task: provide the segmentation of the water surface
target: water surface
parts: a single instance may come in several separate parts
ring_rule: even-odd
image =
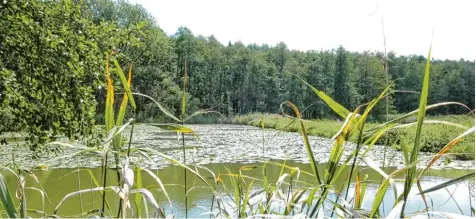
[[[80,190],[96,187],[91,177],[87,171],[79,171],[79,176],[75,169],[64,168],[45,171],[34,171],[49,198],[45,204],[46,214],[53,214],[55,207],[66,194]],[[143,187],[155,186],[150,189],[168,214],[173,214],[178,217],[184,217],[185,208],[184,203],[185,198],[183,184],[184,172],[183,168],[176,166],[169,166],[163,169],[154,171],[165,185],[173,205],[170,207],[164,195],[159,189],[156,182],[146,173],[142,172]],[[461,214],[460,209],[465,215],[470,215],[470,202],[468,182],[466,181],[442,190],[430,193],[427,198],[431,200],[434,207],[432,211],[443,211]],[[195,187],[188,194],[189,217],[208,217],[207,212],[211,205],[212,196],[209,190],[204,188],[204,184],[189,172],[187,185],[189,189]],[[96,193],[85,193],[81,197],[76,196],[64,202],[57,213],[60,216],[77,216],[84,212],[101,209],[100,196]],[[442,183],[456,177],[466,174],[471,171],[465,170],[440,170],[429,172],[429,176],[424,176],[422,184],[423,189]],[[363,203],[364,209],[370,209],[377,189],[381,178],[379,174],[368,168],[361,168],[359,173],[362,178],[366,173],[370,182]],[[227,168],[237,174],[243,164],[209,164],[204,166],[216,173],[227,173]],[[42,210],[41,197],[37,191],[27,191],[27,205],[29,209]],[[305,173],[310,170],[308,165],[300,163],[287,161],[287,165],[297,167],[301,170],[299,181],[313,183],[314,178]],[[414,212],[424,209],[424,205],[420,196],[412,194],[407,204],[406,212]],[[262,163],[246,164],[257,168],[243,171],[245,175],[262,179]],[[267,172],[270,182],[274,182],[278,179],[281,167],[274,165],[266,164]],[[382,211],[388,213],[394,203],[393,191],[389,189],[385,197]],[[113,212],[117,211],[118,200],[114,192],[108,192],[107,196]],[[116,172],[112,170],[108,170],[108,185],[113,185],[117,183]],[[6,172],[7,179],[11,188],[16,188],[17,180]],[[92,168],[91,172],[99,182],[101,172],[100,168]],[[262,182],[254,182],[253,192],[262,189]],[[228,177],[221,176],[227,188],[231,188]],[[27,181],[27,186],[40,187],[31,179]],[[399,192],[403,191],[403,184],[397,180]],[[386,167],[385,171],[389,173],[396,169]],[[200,172],[205,176],[213,177],[205,171]],[[323,171],[324,165],[319,165],[319,170]],[[344,175],[339,182],[346,182]],[[353,183],[349,192],[353,195]],[[224,189],[220,187],[219,192],[224,193]],[[224,196],[224,200],[231,201],[228,197]],[[287,187],[283,187],[283,191],[287,192]],[[329,197],[336,197],[332,193]],[[451,193],[455,201],[450,198]],[[257,199],[263,198],[257,195]],[[415,187],[413,193],[417,192]],[[213,179],[209,179],[211,184]],[[472,198],[471,203],[475,203]],[[278,206],[274,207],[279,210]]]
[[[255,127],[240,125],[190,125],[198,134],[199,138],[189,135],[185,136],[186,148],[186,161],[188,165],[197,164],[204,165],[216,174],[228,172],[227,168],[236,174],[242,165],[250,165],[257,168],[244,171],[244,174],[262,180],[262,160],[272,160],[281,164],[286,160],[287,165],[298,167],[301,171],[299,181],[304,182],[293,187],[297,188],[307,183],[315,183],[314,178],[305,173],[310,173],[307,155],[298,133],[282,132],[270,129],[262,130]],[[57,155],[45,155],[39,159],[32,159],[28,150],[9,145],[0,153],[0,163],[9,163],[14,155],[16,163],[23,167],[31,167],[41,163],[47,163],[50,169],[46,171],[34,171],[41,185],[49,196],[45,201],[45,212],[49,215],[53,214],[55,207],[66,194],[83,189],[88,189],[96,186],[89,172],[100,182],[100,156],[93,154],[68,157],[64,156],[75,151],[68,149]],[[181,217],[185,216],[185,199],[183,183],[184,175],[183,168],[172,165],[160,156],[151,156],[151,160],[140,158],[135,152],[131,158],[131,164],[136,165],[140,163],[142,167],[153,170],[165,185],[173,206],[169,205],[163,193],[151,177],[143,173],[143,187],[149,187],[166,213]],[[166,154],[182,162],[183,157],[180,137],[175,133],[164,131],[152,126],[141,124],[135,126],[132,148],[150,148]],[[470,196],[469,182],[465,181],[442,190],[430,193],[428,199],[433,207],[430,211],[443,211],[469,215],[473,200]],[[474,171],[474,161],[453,161],[449,165],[439,160],[423,179],[422,186],[425,189]],[[212,195],[196,177],[187,173],[187,187],[192,189],[188,194],[188,205],[189,217],[209,217],[207,213],[211,207]],[[86,193],[81,196],[76,196],[66,201],[56,213],[61,216],[78,216],[82,213],[101,209],[100,197],[98,193]],[[394,167],[384,169],[389,173],[403,166],[402,153],[387,147],[385,155],[383,146],[375,146],[369,153],[369,158],[382,165],[382,159],[386,157],[385,165]],[[311,136],[310,141],[319,166],[319,172],[323,175],[333,142],[328,139]],[[381,179],[380,175],[368,168],[363,167],[358,170],[361,178],[368,173],[369,185],[363,204],[364,209],[370,209]],[[41,196],[37,191],[29,190],[27,194],[27,205],[29,209],[43,210]],[[408,201],[406,212],[415,212],[425,208],[420,196],[412,195]],[[279,166],[267,164],[267,172],[271,182],[277,181],[281,170]],[[394,202],[393,192],[389,188],[381,210],[387,214]],[[109,192],[107,196],[113,212],[117,212],[118,200],[115,194]],[[116,170],[109,169],[107,176],[108,185],[117,185]],[[16,188],[17,182],[13,176],[5,173],[11,189]],[[256,192],[262,189],[262,182],[256,181],[251,191]],[[349,143],[343,157],[349,155],[355,146]],[[402,177],[397,179],[399,192],[403,191]],[[40,187],[30,178],[26,186]],[[349,171],[347,170],[338,182],[344,183]],[[222,177],[227,188],[231,188],[228,177]],[[61,156],[65,157],[54,162],[46,162],[51,158]],[[200,172],[210,177],[209,182],[213,182],[213,176],[205,171]],[[431,157],[426,157],[419,166],[424,166]],[[222,194],[231,192],[219,187],[218,191]],[[258,194],[253,201],[264,198]],[[231,202],[229,197],[224,196],[223,200]],[[85,168],[78,172],[77,165]],[[349,193],[354,193],[352,184]],[[419,156],[430,156],[426,152]],[[111,161],[108,167],[114,167]],[[282,191],[287,192],[287,186]],[[279,206],[274,207],[279,211]],[[335,197],[334,193],[329,197]]]

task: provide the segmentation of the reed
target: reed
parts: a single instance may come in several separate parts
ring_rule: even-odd
[[[280,105],[282,116],[272,116],[257,114],[249,118],[240,117],[236,120],[251,122],[257,119],[263,135],[263,148],[256,147],[256,153],[262,153],[263,165],[244,165],[237,170],[227,169],[226,173],[217,173],[186,159],[185,135],[193,135],[199,140],[199,135],[189,127],[185,126],[186,121],[198,115],[214,112],[210,110],[201,110],[187,116],[186,105],[187,68],[185,66],[181,111],[178,117],[174,115],[158,101],[148,96],[132,92],[132,64],[127,78],[111,52],[106,61],[106,76],[108,87],[106,101],[105,128],[106,136],[99,147],[89,147],[79,144],[60,142],[49,143],[62,147],[75,150],[69,154],[49,159],[45,163],[78,155],[99,156],[102,161],[101,177],[98,181],[89,169],[77,169],[70,173],[88,172],[91,178],[90,188],[82,189],[65,195],[52,212],[41,211],[45,217],[57,217],[69,215],[58,215],[64,203],[71,198],[87,193],[98,193],[102,196],[101,209],[98,213],[85,210],[83,216],[91,216],[97,214],[101,217],[172,217],[159,204],[151,189],[160,187],[159,194],[166,197],[168,205],[172,207],[174,203],[170,198],[166,186],[160,178],[150,170],[140,166],[140,162],[132,169],[131,158],[148,159],[152,156],[157,156],[184,169],[185,177],[183,182],[185,197],[185,217],[189,216],[187,194],[194,189],[206,189],[212,196],[211,205],[203,207],[211,217],[271,217],[279,215],[289,216],[326,217],[326,209],[331,209],[331,214],[340,217],[402,217],[409,216],[405,209],[411,188],[416,185],[420,190],[419,194],[426,204],[427,198],[433,192],[474,177],[474,172],[424,190],[420,184],[421,176],[440,158],[446,155],[465,137],[474,134],[475,127],[470,128],[453,122],[433,120],[425,120],[426,110],[459,103],[449,102],[427,105],[430,73],[430,49],[424,74],[419,109],[378,124],[367,121],[371,111],[382,100],[392,93],[390,85],[376,98],[351,110],[345,108],[323,92],[301,79],[304,85],[308,87],[340,117],[343,122],[332,121],[338,124],[332,135],[333,145],[327,161],[316,161],[315,156],[315,145],[310,144],[309,135],[312,126],[323,125],[304,119],[298,107],[288,100]],[[162,113],[177,123],[151,125],[180,134],[183,157],[181,161],[165,154],[161,151],[146,147],[136,148],[132,143],[134,132],[134,117],[125,122],[126,109],[129,104],[135,112],[134,96],[147,98],[155,103]],[[273,118],[286,121],[284,126],[293,126],[303,139],[301,145],[306,152],[311,172],[307,172],[288,165],[285,160],[283,163],[265,160],[264,136],[265,130],[273,122]],[[27,197],[24,191],[28,189],[37,191],[46,196],[41,187],[25,187],[25,178],[30,177],[37,179],[31,170],[24,170],[12,164],[11,167],[2,167],[4,171],[0,175],[0,201],[4,209],[1,213],[11,218],[28,217],[26,205]],[[401,152],[405,158],[405,166],[390,173],[385,172],[375,161],[366,156],[374,145],[387,134],[408,127],[416,127],[411,148],[402,147]],[[448,125],[466,130],[450,141],[436,153],[423,170],[417,170],[417,165],[423,162],[419,155],[424,128],[429,127],[424,124]],[[368,178],[357,170],[364,164],[382,176],[377,192],[370,208],[363,210],[363,201],[367,191]],[[124,92],[117,116],[114,115],[114,89],[109,62],[111,58],[114,63],[114,71],[120,79]],[[108,154],[113,154],[119,184],[107,182]],[[19,202],[18,206],[4,177],[6,173],[14,175],[18,182],[16,197]],[[389,188],[394,198],[394,205],[387,216],[380,209]],[[113,192],[119,200],[117,215],[112,213],[112,207],[106,197],[106,191]],[[277,179],[271,179],[265,168],[275,165],[281,169]],[[405,174],[404,187],[403,192],[397,189],[395,177]],[[145,188],[142,182],[144,173],[153,179],[154,185]],[[189,188],[187,175],[201,182],[203,186],[195,185]],[[355,142],[356,146],[349,155],[344,155],[349,142]],[[122,136],[130,125],[129,140],[126,148]],[[261,176],[253,177],[249,172],[261,167]],[[318,162],[326,162],[325,170],[320,172],[317,167]],[[311,182],[300,179],[303,174],[312,177]],[[417,116],[416,122],[404,123],[413,116]],[[349,192],[354,178],[355,182],[354,192]],[[47,165],[39,165],[37,169],[46,169]],[[286,107],[291,109],[292,114],[286,114]],[[434,214],[427,209],[423,213]],[[151,205],[155,211],[148,212]],[[344,170],[350,167],[349,174]]]

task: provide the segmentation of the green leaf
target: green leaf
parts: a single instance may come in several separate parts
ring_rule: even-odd
[[[293,74],[294,76],[298,78],[306,85],[313,90],[315,94],[319,97],[335,112],[341,117],[344,119],[347,117],[350,112],[350,111],[335,101],[333,99],[323,92],[319,90],[318,90],[307,82],[296,75]]]
[[[64,202],[68,199],[74,196],[84,193],[93,192],[110,190],[112,191],[119,196],[119,192],[122,190],[119,187],[115,186],[110,186],[106,187],[98,187],[82,190],[76,191],[68,194],[64,196],[62,200],[58,203],[54,210],[54,214],[57,214],[57,212]]]
[[[189,120],[198,115],[204,114],[215,113],[216,113],[222,116],[222,114],[217,111],[207,110],[200,110],[193,113],[193,114],[184,119],[184,122]]]
[[[123,96],[123,98],[120,106],[119,111],[116,122],[116,126],[118,126],[118,127],[122,125],[124,119],[127,106],[129,97],[128,96],[127,91]],[[130,86],[131,82],[132,66],[131,64],[128,77],[127,85]]]
[[[142,211],[142,198],[140,194],[136,194],[135,197],[136,213],[136,217],[139,218],[141,217]],[[142,182],[141,169],[139,165],[136,169],[136,174],[135,172],[136,180],[136,188],[140,189],[141,187],[142,189]]]
[[[424,171],[425,171],[431,167],[441,156],[447,152],[454,146],[465,136],[475,132],[476,128],[476,126],[474,126],[457,137],[451,141],[440,150],[435,157],[431,160],[427,166],[421,173],[419,178],[420,178]]]
[[[428,98],[429,87],[430,73],[431,49],[431,45],[429,51],[425,69],[425,73],[424,75],[422,88],[421,92],[419,109],[417,119],[417,128],[415,137],[414,141],[414,145],[410,156],[409,163],[412,163],[418,160],[418,155],[420,147],[420,139],[423,121],[425,117]],[[406,202],[414,181],[416,172],[416,166],[408,169],[407,174],[405,180],[403,197],[405,202],[404,201],[403,208],[401,213],[401,217],[405,216],[404,215],[405,203]]]
[[[171,131],[181,133],[190,133],[194,135],[198,138],[199,138],[197,134],[190,128],[185,126],[174,124],[149,124],[152,126],[157,127],[162,129]]]
[[[361,197],[360,204],[364,203],[363,202],[363,200],[366,193],[367,185],[368,174],[366,174],[362,183],[360,184],[362,184],[361,191],[361,195],[360,199]],[[360,207],[361,209],[361,204]]]
[[[0,197],[1,203],[6,212],[8,217],[11,218],[19,218],[19,216],[17,212],[9,189],[6,181],[2,174],[0,172]]]
[[[316,163],[308,137],[304,124],[301,120],[300,121],[300,131],[303,141],[308,157],[310,164],[312,170],[314,175],[315,176],[318,183],[321,184],[321,179],[317,168]],[[281,105],[285,104],[289,106],[295,113],[299,119],[301,119],[301,114],[298,109],[294,104],[289,101],[284,101]]]
[[[178,122],[182,122],[181,120],[176,117],[167,109],[161,104],[157,101],[151,97],[150,96],[139,93],[133,93],[133,95],[136,95],[145,97],[153,101],[159,108],[162,112],[170,118]]]
[[[375,198],[371,208],[371,210],[369,218],[375,218],[378,211],[380,205],[384,197],[388,187],[390,178],[388,178],[380,185],[375,196]]]
[[[149,176],[151,176],[157,183],[160,187],[162,191],[162,192],[165,196],[167,198],[167,202],[168,201],[170,206],[172,206],[172,203],[166,190],[164,185],[158,176],[153,173],[149,170],[147,169],[143,169],[145,172],[149,174]]]
[[[400,213],[402,210],[404,202],[403,200],[402,200],[398,202],[392,209],[387,216],[386,219],[389,219],[400,218]]]
[[[246,207],[248,204],[248,203],[250,196],[250,192],[254,181],[251,181],[248,186],[248,187],[244,196],[244,200],[242,205],[241,208],[241,216],[245,216],[246,211]]]
[[[110,77],[109,64],[109,55],[107,56],[106,65],[106,71],[107,87],[107,91],[105,109],[105,120],[106,132],[108,132],[113,128],[114,124],[114,87],[112,83],[112,81]]]
[[[131,89],[127,80],[126,79],[121,67],[118,62],[114,57],[113,60],[113,61],[117,70],[117,72],[120,78],[122,84],[129,99],[131,105],[134,109],[134,110],[136,109],[136,105],[133,97]],[[132,75],[132,65],[130,68],[130,72]]]
[[[419,109],[416,110],[412,111],[396,118],[389,121],[381,124],[375,127],[365,131],[367,132],[365,133],[371,133],[366,135],[370,135],[385,127],[391,126],[397,123],[413,116],[419,113]],[[428,110],[444,106],[454,105],[458,105],[463,107],[471,111],[467,106],[458,102],[443,102],[439,103],[426,106],[425,110]]]
[[[470,179],[474,177],[475,177],[475,172],[468,174],[446,182],[435,186],[428,189],[421,191],[423,192],[418,193],[418,195],[428,193],[439,190],[441,189],[457,183]]]

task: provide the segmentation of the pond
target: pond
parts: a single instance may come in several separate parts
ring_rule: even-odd
[[[62,168],[45,171],[36,171],[35,173],[48,196],[45,202],[45,210],[48,214],[52,214],[56,206],[66,194],[84,189],[96,187],[88,171],[75,171],[75,169]],[[176,166],[169,166],[163,169],[154,171],[164,184],[173,204],[170,208],[165,196],[156,189],[150,189],[158,199],[158,203],[163,206],[167,214],[172,214],[178,217],[184,217],[185,207],[183,185],[184,172],[183,168]],[[470,198],[468,181],[442,189],[428,194],[433,205],[432,211],[442,211],[470,215],[470,204],[474,202],[474,198]],[[208,217],[207,212],[211,205],[212,195],[208,189],[202,188],[203,184],[194,175],[187,173],[187,185],[189,189],[195,187],[188,195],[189,217]],[[97,192],[93,193],[88,192],[81,196],[76,196],[64,202],[57,212],[58,216],[78,216],[83,212],[87,212],[96,209],[101,209],[101,197]],[[463,175],[472,171],[464,170],[440,170],[429,172],[429,176],[423,177],[422,186],[425,189],[449,180],[450,178]],[[425,208],[420,195],[415,195],[416,187],[414,187],[408,202],[405,212],[415,212]],[[31,190],[26,192],[28,208],[42,210],[41,195],[36,191]],[[227,173],[225,167],[237,173],[242,164],[210,164],[205,166],[215,173]],[[363,202],[364,209],[370,209],[377,189],[379,185],[375,183],[369,183]],[[394,203],[393,192],[389,187],[381,210],[388,214]],[[271,182],[277,180],[282,167],[268,164],[266,167],[268,176]],[[371,169],[363,169],[359,170],[361,178],[368,173],[368,181],[380,181],[380,175]],[[112,212],[117,212],[118,198],[113,192],[108,192],[107,196],[112,208]],[[256,169],[243,172],[248,176],[260,178],[262,163],[256,163]],[[158,185],[147,173],[142,172],[143,187]],[[113,185],[117,183],[116,172],[111,169],[108,173],[108,184]],[[299,168],[303,171],[310,171],[308,165],[287,161],[287,165]],[[7,180],[11,188],[16,188],[17,182],[15,178],[10,176]],[[91,172],[99,181],[101,168],[92,168]],[[299,180],[311,182],[314,178],[302,173]],[[262,186],[262,182],[255,182],[253,191],[259,190]],[[34,181],[29,179],[26,186],[39,187]],[[396,181],[399,191],[403,191],[403,182]],[[222,176],[227,188],[231,188],[226,176]],[[385,168],[386,172],[394,171],[394,168]],[[354,182],[349,192],[353,193]],[[320,165],[320,170],[324,169],[324,165]],[[342,182],[346,180],[342,178]]]
[[[314,178],[305,173],[310,171],[305,150],[297,133],[281,132],[274,130],[262,130],[254,127],[238,125],[190,125],[199,134],[199,139],[193,136],[185,136],[187,164],[200,164],[208,168],[216,174],[227,173],[229,169],[236,174],[243,165],[255,167],[244,172],[247,176],[262,179],[262,160],[268,160],[299,168],[301,172],[299,182],[314,182]],[[97,156],[87,155],[88,156],[67,157],[48,164],[50,170],[34,172],[47,195],[44,207],[47,214],[52,214],[55,208],[62,198],[69,193],[84,189],[96,187],[90,173],[100,182],[100,161]],[[169,205],[165,196],[159,189],[156,182],[144,172],[142,172],[143,187],[149,187],[166,213],[181,217],[185,217],[185,199],[183,183],[185,169],[174,165],[159,157],[152,156],[151,160],[131,158],[131,164],[140,162],[141,166],[152,170],[163,181],[173,206]],[[475,199],[470,196],[470,183],[465,181],[428,194],[431,211],[442,211],[469,215]],[[148,125],[140,124],[135,127],[133,139],[133,147],[148,147],[162,152],[178,160],[182,161],[182,149],[177,134],[163,131]],[[433,186],[474,171],[474,163],[470,161],[454,161],[448,164],[439,161],[433,170],[428,171],[422,182],[423,190]],[[204,184],[189,172],[187,176],[187,187],[192,189],[188,194],[188,217],[210,217],[207,213],[210,209],[213,197],[208,189],[203,188]],[[66,200],[56,213],[60,216],[79,217],[81,213],[101,209],[101,199],[99,193],[87,193]],[[380,163],[386,150],[386,166],[394,166],[390,168],[384,168],[385,172],[389,173],[404,165],[399,151],[389,148],[385,150],[383,146],[375,146],[370,153],[370,158]],[[360,177],[368,175],[369,184],[363,202],[363,208],[370,209],[381,179],[379,174],[367,167],[362,167],[358,170]],[[18,148],[10,147],[3,151],[1,157],[3,163],[10,161],[11,153],[15,152],[15,161],[22,166],[33,166],[39,163],[43,163],[52,157],[43,157],[38,160],[33,160],[28,156],[28,152]],[[319,171],[323,173],[332,143],[328,138],[310,137],[316,159],[320,162]],[[406,212],[419,212],[426,207],[414,187],[406,206]],[[41,195],[37,191],[26,190],[28,209],[43,209]],[[394,203],[393,191],[389,188],[380,210],[386,214],[390,211]],[[282,168],[278,165],[266,164],[266,172],[271,182],[276,181]],[[118,197],[109,191],[107,196],[113,213],[117,211]],[[110,168],[107,175],[109,185],[117,184],[116,172]],[[17,182],[11,174],[5,173],[10,188],[16,188]],[[262,188],[262,182],[256,181],[251,189],[254,193]],[[222,176],[226,188],[231,188],[228,177]],[[30,177],[26,186],[39,187]],[[403,192],[403,180],[397,180],[397,188]],[[350,143],[344,157],[349,154],[354,146]],[[353,182],[348,193],[353,193],[355,186]],[[262,199],[263,195],[257,195],[254,199]],[[78,164],[82,167],[81,172],[76,169]],[[200,172],[212,178],[205,170]],[[224,201],[232,201],[226,195]],[[63,155],[72,152],[63,150]],[[333,193],[328,197],[336,197]],[[346,181],[343,175],[342,183]],[[224,192],[222,187],[218,192]],[[422,152],[422,156],[428,155]]]

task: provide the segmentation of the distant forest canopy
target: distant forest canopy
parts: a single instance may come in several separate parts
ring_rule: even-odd
[[[285,43],[274,45],[245,45],[240,42],[222,44],[214,37],[196,36],[186,27],[180,27],[174,35],[167,36],[152,15],[140,5],[133,5],[125,1],[93,0],[34,1],[0,1],[0,105],[2,110],[0,130],[25,130],[37,137],[61,133],[71,136],[87,133],[103,112],[105,99],[105,54],[114,49],[120,51],[119,60],[125,69],[129,64],[133,64],[133,90],[150,96],[167,106],[173,113],[178,114],[184,70],[185,58],[188,64],[190,80],[187,88],[188,112],[212,107],[224,115],[243,114],[253,112],[278,113],[281,101],[290,100],[304,112],[304,117],[309,119],[335,117],[334,113],[292,73],[302,78],[350,109],[377,97],[387,84],[382,52],[351,52],[340,46],[332,50],[309,51],[305,52],[288,49]],[[452,101],[461,102],[473,109],[475,96],[475,61],[462,60],[432,60],[429,103]],[[417,109],[427,51],[421,51],[420,55],[400,56],[392,52],[388,53],[388,81],[398,93],[392,94],[389,99],[390,113],[402,113]],[[156,106],[149,100],[137,97],[137,121],[163,121],[165,118]],[[461,114],[469,111],[459,106],[451,106],[432,110],[432,114]],[[378,119],[385,115],[385,101],[381,101],[372,114],[372,118]]]

